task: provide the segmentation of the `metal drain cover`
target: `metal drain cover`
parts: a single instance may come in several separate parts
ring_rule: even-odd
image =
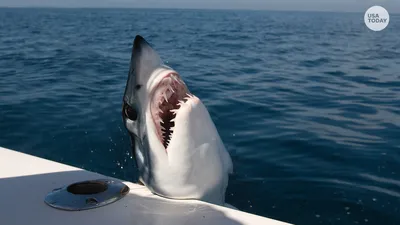
[[[60,188],[55,189],[47,195],[45,199],[45,203],[52,207],[63,210],[74,211],[78,211],[91,209],[101,207],[119,200],[125,196],[130,191],[129,187],[121,182],[112,180],[102,179],[92,180],[84,181],[76,183]]]

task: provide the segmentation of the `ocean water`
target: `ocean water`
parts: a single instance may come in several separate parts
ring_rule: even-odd
[[[122,97],[127,76],[131,49],[134,36],[139,34],[145,37],[159,52],[164,60],[181,74],[192,92],[204,101],[233,160],[234,170],[227,192],[227,202],[244,211],[296,224],[400,224],[400,16],[392,14],[389,26],[382,32],[369,31],[363,21],[363,13],[274,12],[260,11],[165,10],[131,9],[0,9],[0,146],[42,157],[108,175],[132,181],[137,179],[128,136],[121,119]]]

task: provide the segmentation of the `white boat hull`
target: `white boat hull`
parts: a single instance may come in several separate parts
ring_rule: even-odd
[[[243,225],[252,224],[281,225],[288,224],[282,222],[258,216],[229,208],[192,200],[177,201],[156,196],[143,186],[123,181],[130,188],[130,192],[121,200],[99,208],[82,211],[64,211],[53,208],[44,203],[45,196],[54,189],[80,181],[95,179],[110,178],[103,175],[18,152],[0,147],[0,225],[7,225],[84,225],[175,225],[183,224],[194,225],[204,224],[209,225]]]

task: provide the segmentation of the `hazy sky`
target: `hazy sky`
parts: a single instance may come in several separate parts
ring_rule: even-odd
[[[400,0],[0,0],[0,6],[12,6],[23,7],[30,6],[39,7],[43,6],[54,7],[123,7],[168,8],[200,8],[223,9],[259,9],[282,10],[301,10],[336,11],[350,11],[363,12],[372,5],[380,5],[386,8],[389,12],[400,12]]]

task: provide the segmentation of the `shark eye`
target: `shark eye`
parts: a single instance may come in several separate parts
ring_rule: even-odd
[[[124,113],[127,118],[131,120],[136,121],[137,119],[137,111],[127,104],[125,106]]]

